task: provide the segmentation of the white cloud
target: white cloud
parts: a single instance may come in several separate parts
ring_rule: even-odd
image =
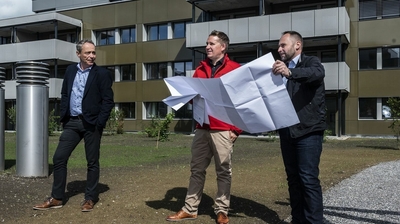
[[[32,0],[0,0],[0,19],[11,18],[22,16],[26,15],[33,14],[32,9]]]

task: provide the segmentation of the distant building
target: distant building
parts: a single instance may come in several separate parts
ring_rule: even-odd
[[[16,92],[16,76],[14,72],[16,62],[26,60],[41,61],[50,64],[51,77],[49,81],[50,93],[50,110],[54,108],[58,112],[62,78],[67,65],[77,61],[75,53],[75,41],[86,37],[94,40],[97,46],[97,64],[107,67],[113,72],[115,79],[114,86],[116,107],[125,111],[124,131],[140,131],[150,123],[152,116],[163,116],[174,111],[161,101],[170,94],[164,83],[163,78],[178,75],[192,76],[194,69],[204,57],[205,40],[210,32],[215,29],[226,32],[230,38],[229,56],[240,63],[246,63],[264,54],[271,52],[277,57],[278,41],[283,31],[296,30],[303,35],[305,41],[304,53],[318,56],[325,66],[326,76],[327,122],[333,135],[393,135],[389,127],[391,114],[386,101],[390,97],[400,96],[400,31],[397,26],[400,22],[400,1],[375,1],[259,0],[120,0],[84,0],[76,1],[54,0],[33,0],[33,9],[36,15],[0,20],[0,67],[5,67],[7,75],[6,88],[6,109],[15,104]],[[191,106],[187,105],[175,113],[175,118],[170,130],[177,132],[191,132],[193,127]]]

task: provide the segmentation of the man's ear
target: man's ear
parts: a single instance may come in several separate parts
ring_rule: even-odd
[[[221,42],[221,45],[223,49],[221,50],[225,52],[227,51],[226,47],[227,45],[226,44]]]
[[[301,46],[301,42],[300,41],[296,41],[295,48],[296,51],[300,50]]]

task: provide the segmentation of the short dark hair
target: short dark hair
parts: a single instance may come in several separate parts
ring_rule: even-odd
[[[211,36],[217,36],[220,40],[222,43],[226,45],[226,49],[228,49],[229,43],[230,42],[229,38],[225,33],[221,31],[214,30],[208,35]]]
[[[296,31],[285,31],[281,34],[283,35],[288,34],[292,37],[293,37],[297,40],[301,42],[301,46],[303,47],[303,38],[300,33],[299,33]]]
[[[85,43],[89,43],[94,45],[95,46],[94,42],[92,40],[88,39],[85,39],[81,40],[77,43],[76,48],[76,49],[79,53],[80,51],[81,53],[82,47]]]

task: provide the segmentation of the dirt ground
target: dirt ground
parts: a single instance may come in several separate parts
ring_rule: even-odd
[[[0,223],[170,223],[164,220],[169,215],[179,210],[183,205],[190,173],[188,165],[189,158],[182,158],[182,161],[176,161],[172,164],[159,164],[155,166],[144,166],[133,168],[113,168],[101,169],[101,174],[99,187],[100,199],[92,212],[84,213],[80,211],[80,204],[83,199],[86,176],[86,169],[73,169],[68,171],[68,176],[66,194],[67,200],[61,209],[52,209],[45,211],[32,210],[32,206],[43,201],[50,193],[53,178],[52,174],[47,178],[25,178],[6,173],[0,174],[1,193],[0,198]],[[283,201],[276,205],[283,210],[282,217],[278,217],[275,209],[268,208],[265,204],[269,204],[267,194],[263,193],[261,185],[246,184],[247,180],[252,182],[251,177],[243,177],[238,173],[232,188],[230,219],[232,223],[285,223],[280,221],[287,217],[289,210],[287,199],[283,196]],[[179,222],[184,223],[215,223],[216,216],[213,212],[213,199],[216,193],[215,173],[211,164],[208,171],[206,184],[197,220]],[[246,176],[251,175],[251,173],[241,174]]]
[[[179,210],[183,206],[189,172],[186,167],[171,166],[167,167],[149,167],[114,169],[103,169],[99,186],[100,199],[92,212],[84,213],[80,211],[80,203],[82,199],[85,186],[85,170],[79,169],[69,171],[66,195],[67,199],[63,208],[44,211],[33,210],[32,206],[40,202],[49,195],[53,176],[46,178],[23,178],[10,175],[0,175],[1,188],[0,205],[0,222],[5,223],[168,223],[165,219],[167,215]],[[276,213],[263,205],[263,199],[256,201],[233,195],[230,218],[232,223],[279,223],[280,221]],[[182,222],[180,223],[214,223],[215,216],[212,208],[215,191],[215,181],[207,181],[200,208],[198,220]],[[209,172],[208,180],[214,179],[213,175]],[[284,207],[289,206],[283,202]]]
[[[183,206],[190,173],[189,165],[190,154],[168,158],[164,161],[151,164],[119,168],[101,168],[99,188],[100,198],[93,211],[85,213],[80,211],[80,204],[83,199],[86,180],[86,169],[82,168],[69,169],[68,174],[65,204],[63,208],[44,211],[33,210],[32,206],[41,202],[50,194],[53,178],[53,174],[46,178],[25,178],[16,176],[11,168],[5,172],[0,172],[0,223],[30,223],[34,224],[55,223],[99,223],[104,224],[123,223],[147,224],[160,223],[168,224],[165,218],[179,210]],[[231,207],[229,215],[232,224],[256,224],[260,223],[283,224],[290,214],[290,209],[287,188],[286,177],[279,148],[279,141],[269,142],[240,138],[235,144],[235,148],[232,157],[233,171],[231,195]],[[355,141],[335,141],[324,144],[324,150],[321,163],[321,183],[324,190],[366,167],[380,162],[400,159],[400,151],[389,145],[396,141],[363,139]],[[207,178],[197,220],[179,222],[183,224],[214,223],[216,217],[213,211],[213,199],[216,194],[216,179],[213,162],[207,170]],[[138,139],[133,139],[128,144],[132,144]],[[172,141],[167,144],[179,144]]]

